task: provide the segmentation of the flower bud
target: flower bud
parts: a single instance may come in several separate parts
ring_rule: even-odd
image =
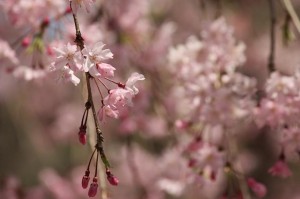
[[[107,179],[111,185],[117,186],[119,184],[119,180],[108,170],[106,171],[107,177]]]
[[[82,188],[86,189],[88,186],[88,184],[90,179],[89,174],[91,173],[87,170],[85,173],[85,174],[82,179]]]
[[[93,197],[97,194],[98,186],[97,178],[95,177],[94,176],[93,181],[91,184],[89,189],[88,194],[89,197]]]
[[[25,37],[22,41],[21,45],[24,47],[28,47],[31,42],[31,39],[29,37]]]
[[[86,127],[82,126],[81,128],[80,126],[80,130],[78,134],[80,143],[84,145],[86,144]]]

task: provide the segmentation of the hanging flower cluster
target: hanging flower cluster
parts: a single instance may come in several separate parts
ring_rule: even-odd
[[[88,193],[89,197],[93,197],[97,194],[98,186],[97,172],[98,166],[98,158],[100,155],[106,170],[107,179],[109,183],[116,186],[119,182],[109,169],[110,165],[103,150],[103,137],[98,121],[103,121],[105,117],[119,118],[119,113],[124,107],[132,105],[132,99],[139,91],[135,86],[135,82],[146,79],[143,75],[135,72],[128,79],[126,83],[117,82],[112,79],[114,76],[115,67],[105,62],[113,58],[113,54],[109,49],[103,48],[106,46],[102,42],[98,42],[92,45],[85,45],[79,27],[76,14],[79,7],[84,4],[87,10],[89,9],[93,1],[89,0],[87,1],[83,0],[81,1],[70,1],[70,5],[72,9],[76,32],[75,45],[68,43],[60,47],[55,47],[54,50],[57,54],[55,61],[51,65],[51,69],[60,73],[61,80],[72,82],[76,87],[80,82],[80,78],[75,75],[78,74],[85,74],[87,83],[88,97],[78,133],[80,143],[84,145],[86,143],[87,123],[89,113],[91,109],[94,118],[97,140],[94,151],[92,154],[88,164],[87,169],[82,179],[82,186],[84,189],[88,187],[90,176],[90,168],[91,162],[96,152],[96,165],[93,179],[90,185]],[[92,79],[95,84],[101,97],[101,106],[97,113],[98,117],[97,118],[93,98],[91,85]],[[116,85],[116,88],[112,89],[108,88],[105,82],[111,83]],[[107,90],[108,95],[105,97],[100,88],[99,84]]]

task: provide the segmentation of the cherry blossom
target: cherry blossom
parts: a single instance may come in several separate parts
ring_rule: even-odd
[[[68,66],[70,69],[75,71],[81,68],[80,64],[78,62],[81,57],[80,58],[80,53],[78,50],[76,45],[71,45],[69,42],[68,44],[64,46],[61,48],[53,48],[58,54],[57,58],[56,58],[55,62],[52,63],[53,68],[56,70],[62,69],[64,66]]]
[[[17,26],[21,26],[30,25],[34,27],[38,27],[39,23],[46,18],[49,18],[54,17],[58,14],[63,12],[64,11],[66,6],[66,2],[65,1],[57,0],[47,0],[43,1],[31,0],[23,1],[25,0],[12,0],[14,1],[2,2],[0,4],[0,8],[2,7],[4,10],[8,15],[12,23],[16,25]]]
[[[104,122],[106,121],[105,117],[108,116],[112,118],[118,119],[119,115],[119,111],[118,110],[113,108],[109,105],[107,105],[103,106],[102,108],[100,108],[98,112],[99,120]]]
[[[32,80],[41,78],[46,76],[47,74],[48,73],[44,70],[38,69],[32,69],[27,66],[22,66],[22,65],[13,69],[12,74],[15,77],[23,79],[27,81],[31,81]]]
[[[84,58],[85,56],[84,71],[86,72],[90,71],[90,74],[95,77],[99,76],[104,77],[113,77],[115,68],[112,66],[108,64],[103,63],[103,61],[114,58],[113,57],[113,55],[109,49],[104,49],[102,48],[106,45],[101,42],[97,42],[92,48],[85,46],[85,47],[82,51]]]
[[[69,68],[70,67],[64,66],[62,70],[60,71],[61,73],[60,79],[67,82],[71,82],[76,86],[80,83],[80,79],[76,76],[75,77],[74,71]]]
[[[14,65],[18,63],[18,60],[16,56],[15,51],[13,51],[7,42],[0,39],[0,63],[4,65],[5,64],[12,64]]]
[[[286,162],[282,160],[278,160],[268,171],[270,174],[274,176],[278,176],[284,178],[291,176],[292,174]]]
[[[140,74],[135,72],[136,73],[132,73],[130,77],[128,79],[125,85],[127,90],[128,90],[134,95],[138,94],[139,90],[136,88],[134,84],[138,81],[145,80],[145,79],[144,75]]]

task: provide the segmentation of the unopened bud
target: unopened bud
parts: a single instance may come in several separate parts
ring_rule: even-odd
[[[97,193],[98,187],[98,182],[96,176],[95,178],[94,176],[93,181],[90,186],[88,193],[89,198],[90,197],[94,197]]]
[[[82,188],[86,189],[88,186],[88,184],[90,179],[89,174],[91,173],[87,170],[85,173],[85,174],[82,179]]]

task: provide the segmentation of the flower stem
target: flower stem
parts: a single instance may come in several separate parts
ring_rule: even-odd
[[[88,93],[88,102],[90,103],[92,111],[94,122],[96,130],[97,138],[96,148],[100,154],[102,161],[105,166],[105,167],[109,167],[109,163],[106,157],[103,146],[103,139],[104,141],[102,130],[101,132],[100,126],[98,121],[96,112],[93,100],[91,86],[90,79],[93,77],[88,73],[90,72],[85,72],[86,82],[87,89]],[[80,29],[78,21],[76,14],[72,11],[73,15],[74,22],[76,33],[76,37],[75,41],[74,41],[81,50],[84,48],[84,39],[82,38]],[[70,6],[72,10],[72,2],[70,2]]]

